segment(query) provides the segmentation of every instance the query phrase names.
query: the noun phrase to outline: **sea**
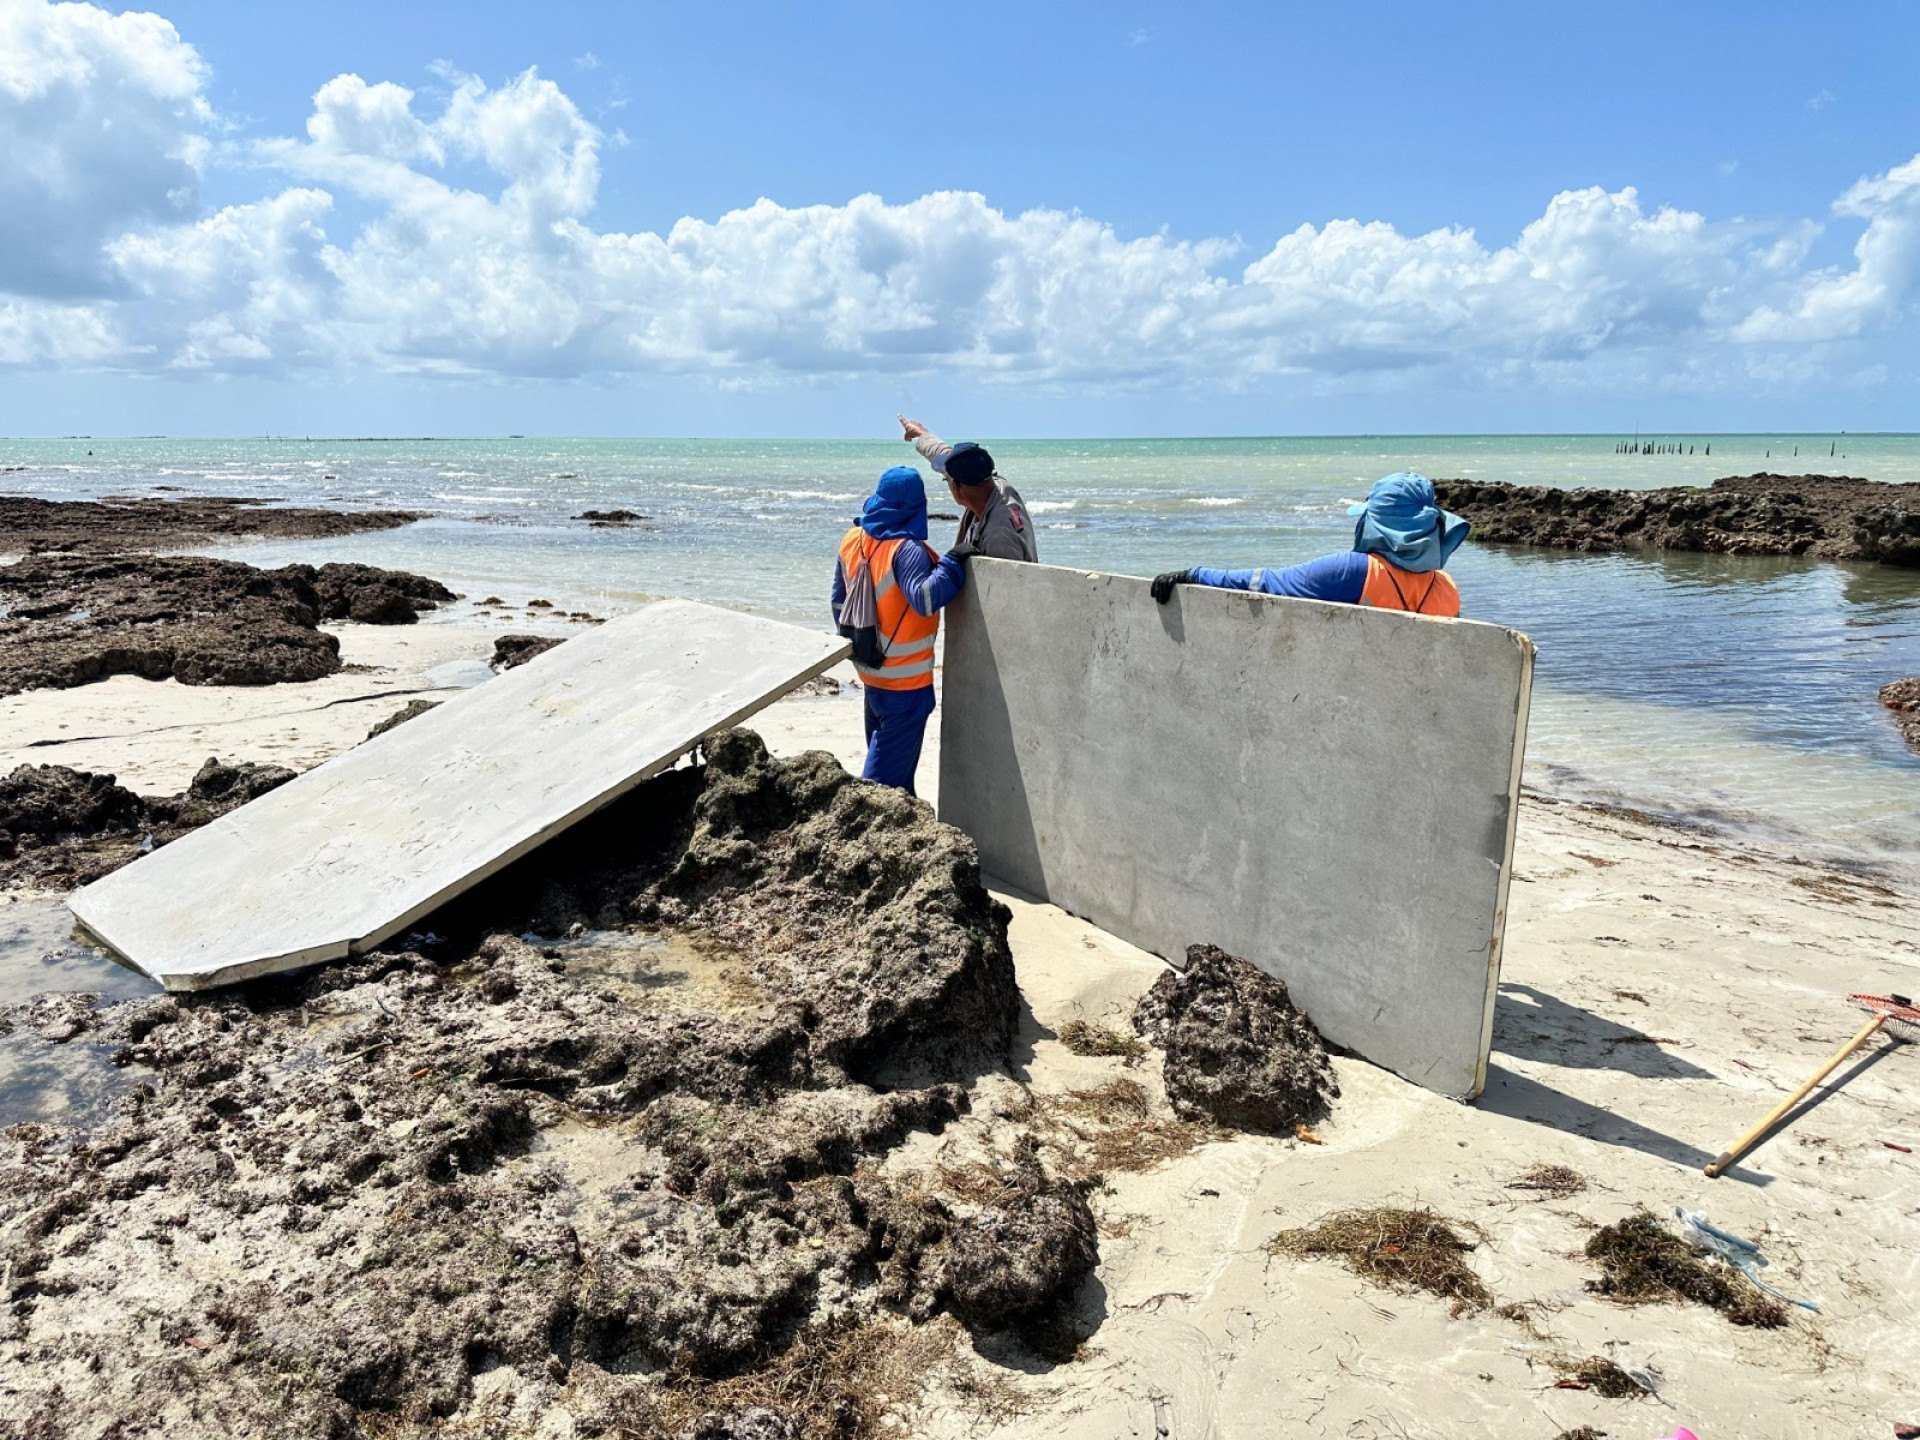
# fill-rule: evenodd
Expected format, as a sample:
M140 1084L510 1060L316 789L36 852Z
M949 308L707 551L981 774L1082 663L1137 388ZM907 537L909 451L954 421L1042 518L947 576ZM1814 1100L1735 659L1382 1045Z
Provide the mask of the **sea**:
M1906 750L1875 694L1888 681L1920 674L1920 571L1794 560L1651 554L1589 556L1469 544L1452 564L1469 616L1529 633L1538 653L1526 783L1549 795L1622 805L1858 871L1920 882L1920 758ZM824 628L834 546L880 470L918 457L898 440L822 441L618 439L301 439L0 439L0 492L68 498L191 492L346 507L399 507L431 512L414 527L340 539L240 544L217 552L262 565L341 558L429 573L465 594L613 614L665 595L690 596ZM1045 562L1142 575L1190 565L1280 566L1347 546L1352 532L1344 508L1390 471L1557 486L1658 487L1768 470L1920 483L1920 435L1676 435L1375 436L1132 440L983 440L1028 502ZM630 509L648 518L631 529L594 529L573 518L586 509Z

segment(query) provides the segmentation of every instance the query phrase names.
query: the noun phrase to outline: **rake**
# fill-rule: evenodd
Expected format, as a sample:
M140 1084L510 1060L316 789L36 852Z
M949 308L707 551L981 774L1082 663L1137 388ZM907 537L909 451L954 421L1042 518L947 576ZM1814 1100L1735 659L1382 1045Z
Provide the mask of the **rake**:
M1873 1016L1801 1086L1703 1169L1706 1176L1716 1178L1744 1154L1833 1071L1883 1029L1900 1042L1920 1039L1920 1011L1907 996L1899 995L1879 996L1853 993L1848 999Z

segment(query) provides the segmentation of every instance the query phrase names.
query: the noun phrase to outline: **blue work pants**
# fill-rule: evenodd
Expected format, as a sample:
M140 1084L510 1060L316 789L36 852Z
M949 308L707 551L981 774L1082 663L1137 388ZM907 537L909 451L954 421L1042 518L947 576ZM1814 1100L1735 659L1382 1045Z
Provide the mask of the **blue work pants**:
M869 748L861 776L915 794L915 774L921 753L927 721L935 708L934 688L930 685L909 690L887 690L863 686L865 730Z

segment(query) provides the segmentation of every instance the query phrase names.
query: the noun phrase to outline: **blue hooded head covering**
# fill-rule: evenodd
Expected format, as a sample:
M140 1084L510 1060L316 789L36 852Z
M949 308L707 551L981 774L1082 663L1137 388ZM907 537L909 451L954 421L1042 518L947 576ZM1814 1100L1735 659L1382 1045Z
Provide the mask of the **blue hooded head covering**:
M924 481L919 471L911 466L896 466L885 471L880 477L873 494L867 498L856 523L875 540L910 539L925 542L928 534L927 504Z
M1440 569L1468 536L1470 525L1464 518L1439 508L1431 480L1415 472L1400 472L1375 481L1366 502L1348 507L1348 514L1360 517L1356 525L1354 550L1379 554L1403 570L1420 574Z

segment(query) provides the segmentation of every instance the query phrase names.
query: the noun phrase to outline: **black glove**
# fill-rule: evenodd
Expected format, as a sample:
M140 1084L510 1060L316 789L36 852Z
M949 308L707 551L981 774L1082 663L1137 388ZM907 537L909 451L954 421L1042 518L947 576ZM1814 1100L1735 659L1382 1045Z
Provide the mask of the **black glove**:
M955 543L946 553L948 557L964 561L978 554L978 548L972 541L962 540Z
M1192 583L1193 571L1186 569L1161 573L1151 581L1150 591L1154 600L1163 605L1169 602L1175 586Z

